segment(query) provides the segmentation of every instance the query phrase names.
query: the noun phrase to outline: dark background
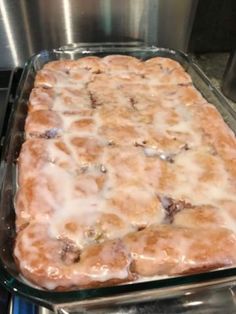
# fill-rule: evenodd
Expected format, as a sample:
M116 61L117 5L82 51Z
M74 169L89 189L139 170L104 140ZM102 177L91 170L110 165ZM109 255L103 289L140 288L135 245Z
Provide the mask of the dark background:
M195 20L193 25L192 34L189 45L189 51L194 52L229 52L235 48L236 48L236 0L199 0Z

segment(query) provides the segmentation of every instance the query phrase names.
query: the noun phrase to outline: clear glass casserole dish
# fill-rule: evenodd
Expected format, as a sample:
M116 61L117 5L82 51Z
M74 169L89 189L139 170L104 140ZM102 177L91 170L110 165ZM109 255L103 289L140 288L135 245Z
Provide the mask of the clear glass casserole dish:
M17 169L16 162L21 146L24 141L24 125L27 112L27 105L30 93L32 89L36 72L42 68L49 61L61 59L76 59L89 55L102 57L113 54L123 54L137 57L143 60L158 56L167 57L177 61L183 66L190 75L195 86L209 102L215 105L231 129L236 133L236 114L221 94L213 87L205 76L186 54L172 50L153 47L138 46L134 44L107 44L74 44L51 51L44 51L32 57L26 65L19 85L18 91L9 122L1 163L2 180L1 195L0 245L1 249L0 260L0 281L6 288L27 298L36 303L44 305L61 313L71 312L75 313L87 309L96 310L101 307L109 308L111 313L110 306L114 304L135 304L139 302L149 302L159 299L167 299L166 307L171 306L168 300L176 298L180 301L183 296L196 293L200 289L214 288L217 293L231 289L236 276L236 268L226 268L194 275L187 275L143 282L124 284L116 286L65 292L53 292L41 290L27 283L19 274L13 256L15 233L14 197L16 190ZM210 301L209 292L201 293L201 298L207 297L197 305ZM231 300L226 292L227 297L218 305L218 309L225 306L225 300Z

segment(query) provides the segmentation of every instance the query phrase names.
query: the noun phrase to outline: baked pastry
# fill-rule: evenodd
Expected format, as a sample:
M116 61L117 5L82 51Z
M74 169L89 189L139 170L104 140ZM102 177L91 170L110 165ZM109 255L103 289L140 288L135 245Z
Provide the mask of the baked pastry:
M37 73L34 86L29 99L29 109L25 126L26 139L22 147L18 160L18 189L15 201L17 235L14 253L21 272L29 281L47 289L64 290L121 283L159 275L171 276L205 271L236 264L236 138L213 105L209 104L193 85L190 77L178 62L167 58L157 57L144 61L129 56L111 55L103 58L87 57L76 60L61 60L48 63Z

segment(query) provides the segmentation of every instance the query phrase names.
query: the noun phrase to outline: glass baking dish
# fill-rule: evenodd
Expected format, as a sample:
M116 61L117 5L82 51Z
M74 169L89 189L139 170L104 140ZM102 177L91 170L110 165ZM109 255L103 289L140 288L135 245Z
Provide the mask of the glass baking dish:
M0 221L0 280L3 285L12 292L25 297L38 304L43 305L60 313L79 313L85 310L92 311L104 308L110 309L111 305L131 305L143 302L149 303L161 299L167 300L166 307L170 306L170 300L183 300L184 296L196 294L199 290L208 292L201 294L201 299L205 297L205 301L201 301L203 304L211 299L208 291L232 291L233 283L236 278L236 268L226 268L194 275L171 277L143 282L124 284L117 286L62 292L53 292L40 289L29 284L19 275L13 256L13 250L15 235L14 197L16 189L17 168L16 163L19 152L24 139L24 124L27 113L27 104L36 73L49 61L61 59L77 59L84 56L93 55L102 57L111 54L123 54L137 57L143 60L158 56L171 58L178 61L191 76L195 86L209 102L215 105L231 129L236 133L236 114L221 94L212 86L210 82L202 72L186 54L178 51L154 47L148 47L135 43L126 44L118 43L107 43L103 44L73 44L50 51L44 51L34 56L26 63L18 89L17 96L13 106L1 161L2 182L1 180ZM224 297L218 308L222 307L226 299Z

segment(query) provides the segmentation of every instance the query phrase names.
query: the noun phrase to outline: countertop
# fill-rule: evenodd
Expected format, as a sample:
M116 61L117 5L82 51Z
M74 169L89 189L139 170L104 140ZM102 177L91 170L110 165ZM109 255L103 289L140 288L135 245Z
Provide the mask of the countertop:
M206 54L195 55L191 55L192 57L196 62L202 69L211 81L214 86L220 89L223 76L229 55L228 53L204 53Z
M229 58L229 53L204 53L206 54L192 55L191 56L193 59L208 77L210 80L213 86L216 87L222 94L222 88L221 90L222 82L227 62ZM225 97L233 109L236 111L236 103L231 100L225 96Z

